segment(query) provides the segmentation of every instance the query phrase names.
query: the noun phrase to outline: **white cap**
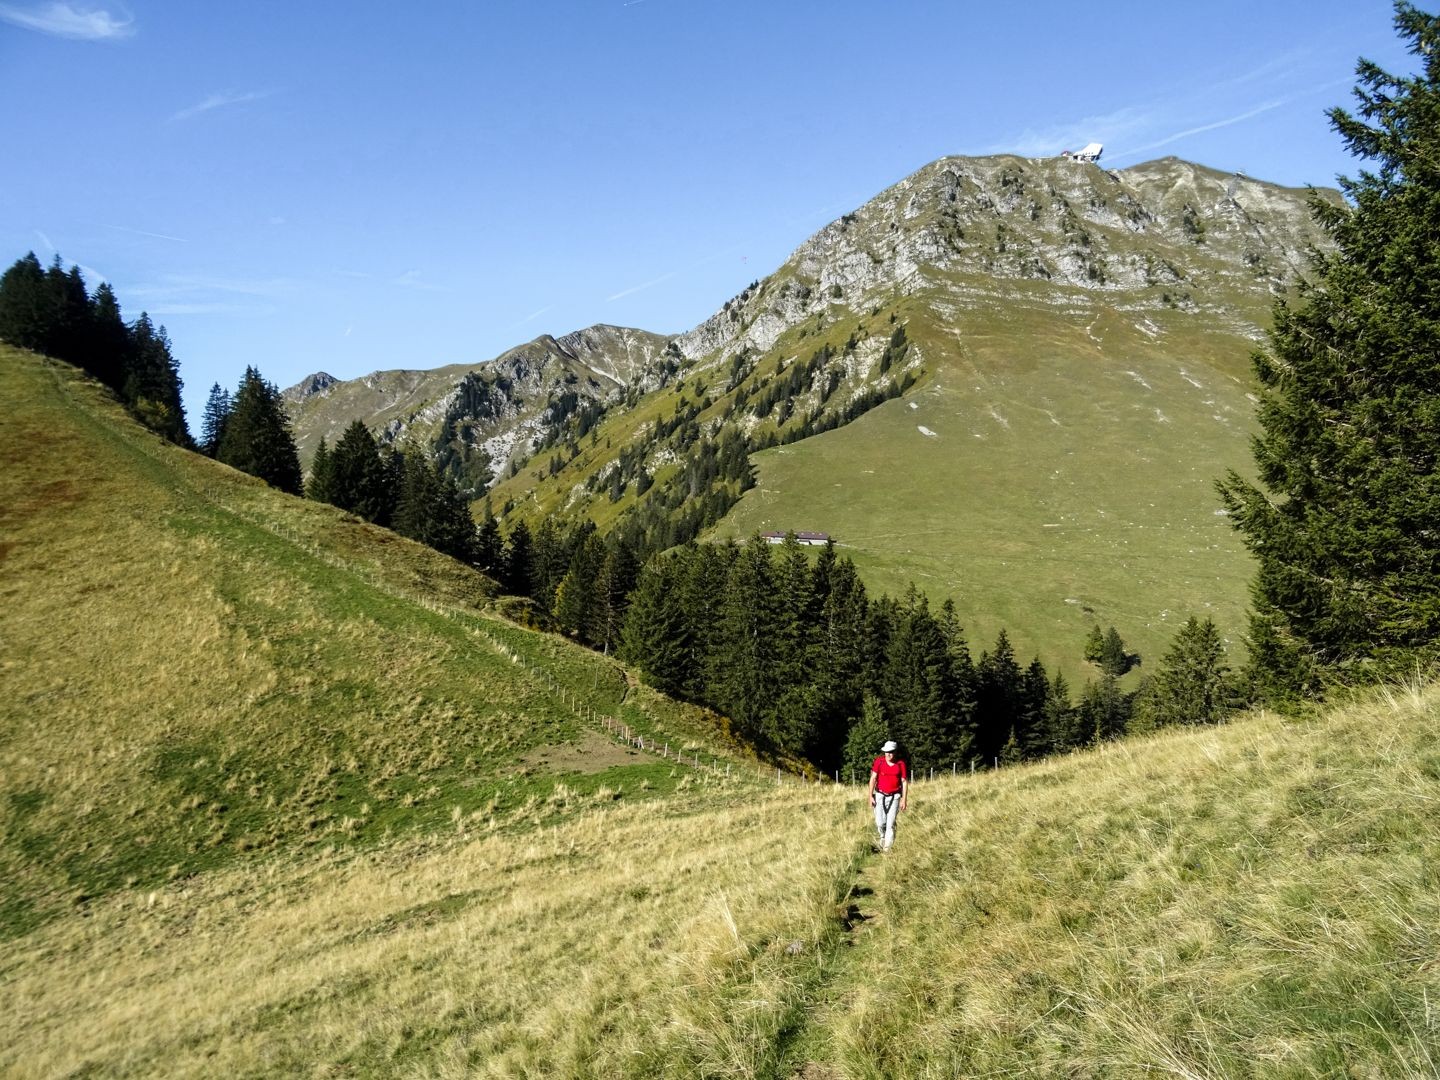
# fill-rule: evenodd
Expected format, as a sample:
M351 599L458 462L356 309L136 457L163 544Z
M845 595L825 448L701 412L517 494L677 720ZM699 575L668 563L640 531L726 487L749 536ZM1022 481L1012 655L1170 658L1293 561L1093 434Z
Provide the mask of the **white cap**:
M881 752L883 753L896 751L897 747L897 743L892 740L888 740L881 746Z

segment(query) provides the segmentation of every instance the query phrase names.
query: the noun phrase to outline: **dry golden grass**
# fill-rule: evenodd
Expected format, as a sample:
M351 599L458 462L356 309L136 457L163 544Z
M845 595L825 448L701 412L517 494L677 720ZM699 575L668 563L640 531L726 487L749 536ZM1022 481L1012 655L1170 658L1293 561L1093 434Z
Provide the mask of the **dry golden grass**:
M669 803L596 809L558 826L517 836L402 842L360 855L323 854L206 875L182 885L124 892L28 935L0 971L0 991L11 1005L0 1020L0 1071L8 1075L341 1075L492 1076L758 1075L775 1059L777 1033L793 1021L837 931L835 912L857 854L855 793L809 788L766 791L702 813L682 794Z
M1262 714L1223 728L1173 733L967 782L922 786L903 836L875 882L874 920L802 1052L845 1076L1331 1076L1416 1077L1437 1075L1440 1044L1440 784L1440 690L1414 689L1362 700L1305 723Z

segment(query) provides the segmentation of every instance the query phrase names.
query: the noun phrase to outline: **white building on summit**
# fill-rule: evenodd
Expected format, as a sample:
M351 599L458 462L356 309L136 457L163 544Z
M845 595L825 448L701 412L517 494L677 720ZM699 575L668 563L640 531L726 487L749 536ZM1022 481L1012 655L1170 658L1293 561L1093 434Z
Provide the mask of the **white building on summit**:
M1062 157L1077 162L1098 162L1103 152L1103 144L1096 142L1091 142L1080 150L1073 152L1068 150L1062 151Z

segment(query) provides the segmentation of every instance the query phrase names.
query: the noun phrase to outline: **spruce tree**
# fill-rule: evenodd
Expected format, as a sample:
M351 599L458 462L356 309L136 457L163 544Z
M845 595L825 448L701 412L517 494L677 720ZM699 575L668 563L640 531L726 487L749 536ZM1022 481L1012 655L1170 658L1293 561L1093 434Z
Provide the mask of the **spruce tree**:
M1224 647L1213 621L1208 618L1202 622L1192 615L1179 631L1151 681L1135 702L1135 717L1139 727L1149 729L1179 724L1212 724L1222 720L1227 702Z
M936 767L949 763L951 717L947 715L946 692L950 661L943 634L928 608L928 603L912 586L896 621L888 646L882 697L894 736L905 745L917 766Z
M18 260L0 276L0 339L12 345L33 351L44 352L48 346L58 314L51 290L47 288L45 270L32 250Z
M709 659L710 674L709 683L713 704L732 719L744 737L774 745L773 706L779 696L780 680L772 639L780 614L769 544L757 536L740 549L729 571Z
M876 694L868 690L863 693L861 714L849 729L844 748L844 778L866 783L871 768L881 746L890 734L882 703Z
M403 470L400 492L393 515L393 526L397 532L463 562L473 562L475 526L466 502L452 479L440 473L435 466L417 453L402 456Z
M400 461L400 485L394 484L381 457L378 444L363 421L358 419L349 424L331 453L331 497L328 501L370 522L381 524L397 523L397 530L406 535L414 535L423 531L429 505L429 492L420 490L429 480L422 474L410 475ZM409 508L415 518L400 524L393 521L399 497L399 488L411 480L417 485Z
M211 457L215 456L231 411L231 398L229 392L215 382L210 390L202 419L200 440L197 448L203 453Z
M485 502L481 521L477 529L475 543L475 563L477 568L497 581L501 579L504 569L504 542L488 498Z
M1357 65L1356 113L1331 109L1330 122L1350 152L1367 164L1357 179L1341 178L1344 206L1311 196L1312 213L1333 242L1334 251L1313 256L1312 276L1296 306L1278 303L1267 348L1253 359L1262 392L1254 450L1259 484L1231 472L1218 484L1222 500L1259 565L1252 587L1249 648L1254 686L1273 701L1317 693L1327 677L1358 679L1406 670L1440 656L1440 442L1440 242L1440 18L1397 2L1394 25L1419 63L1418 74L1402 78L1363 60Z
M181 395L183 387L165 328L154 326L147 314L143 312L130 331L130 346L122 395L134 414L149 428L174 442L186 445L189 441ZM294 491L298 492L298 457ZM288 440L288 422L285 429Z
M539 599L533 590L533 573L534 551L530 529L523 519L514 525L507 539L503 572L501 576L501 583L507 592L520 596L529 596Z
M333 456L323 435L312 458L310 474L304 485L305 496L313 501L335 504Z
M103 382L117 392L122 391L126 382L130 360L131 335L122 318L119 304L109 283L104 281L97 287L93 301L89 323L90 341L88 348L92 361L91 371Z
M1084 744L1083 736L1077 729L1077 713L1070 699L1068 684L1061 673L1057 672L1050 685L1043 712L1042 726L1047 753L1062 753Z
M623 622L620 651L622 658L639 668L646 682L665 693L685 697L690 682L689 629L681 603L678 582L682 569L681 560L674 557L661 556L655 558L641 571Z
M264 379L254 367L248 366L233 400L232 411L216 453L218 460L259 478L280 490L299 495L304 488L299 459L278 389Z
M1002 629L999 633L993 652L982 655L976 671L976 734L975 749L984 765L994 764L1013 731L1021 703L1022 675L1006 632Z

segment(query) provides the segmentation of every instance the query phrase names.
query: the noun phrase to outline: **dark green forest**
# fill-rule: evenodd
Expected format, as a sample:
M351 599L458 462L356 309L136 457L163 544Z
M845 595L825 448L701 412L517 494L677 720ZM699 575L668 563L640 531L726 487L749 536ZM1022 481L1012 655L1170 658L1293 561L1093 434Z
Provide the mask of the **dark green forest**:
M138 421L177 444L191 446L181 395L183 385L165 328L155 326L145 312L128 325L122 318L120 306L108 282L102 282L91 296L78 265L65 270L58 253L47 270L31 251L0 275L0 340L79 366L118 394Z

